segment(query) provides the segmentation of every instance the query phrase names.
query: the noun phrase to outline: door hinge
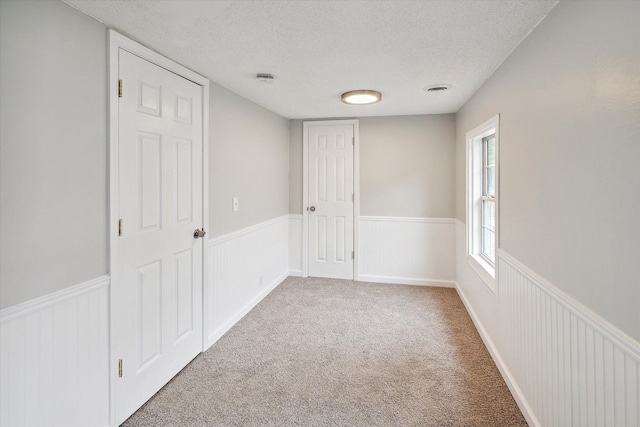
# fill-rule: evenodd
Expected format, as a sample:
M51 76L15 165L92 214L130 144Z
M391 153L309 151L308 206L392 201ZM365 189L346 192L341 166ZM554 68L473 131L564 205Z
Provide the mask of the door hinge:
M355 145L355 137L352 137L352 145Z
M122 359L119 359L118 362L118 377L122 378L123 374L123 363Z
M123 235L123 219L119 219L118 226L118 235L121 236Z
M355 259L355 251L352 251L352 260Z
M118 96L119 98L123 97L123 82L122 80L118 80Z

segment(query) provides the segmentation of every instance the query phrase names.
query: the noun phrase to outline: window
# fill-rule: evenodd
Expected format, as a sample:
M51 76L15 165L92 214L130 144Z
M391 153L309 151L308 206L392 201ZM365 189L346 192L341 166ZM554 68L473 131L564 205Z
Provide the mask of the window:
M495 293L495 276L496 250L498 243L498 173L499 161L498 157L499 131L499 116L496 116L467 133L467 251L467 258L469 263L488 287Z
M482 167L483 175L481 211L481 248L480 255L488 262L492 265L495 265L495 205L496 201L495 192L495 132L489 136L482 138Z

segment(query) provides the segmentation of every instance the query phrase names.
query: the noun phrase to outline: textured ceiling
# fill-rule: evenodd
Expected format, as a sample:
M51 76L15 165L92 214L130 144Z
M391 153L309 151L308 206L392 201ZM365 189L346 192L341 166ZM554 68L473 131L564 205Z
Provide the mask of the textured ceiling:
M558 0L512 0L314 1L110 0L63 0L64 2L237 93L287 118L313 118L450 113L458 110L524 38L556 4ZM373 89L383 92L383 102L367 106L351 106L340 103L340 93L355 89ZM424 92L423 87L438 83L452 84L451 90L435 93ZM276 76L272 83L261 83L255 79L255 73L270 73Z

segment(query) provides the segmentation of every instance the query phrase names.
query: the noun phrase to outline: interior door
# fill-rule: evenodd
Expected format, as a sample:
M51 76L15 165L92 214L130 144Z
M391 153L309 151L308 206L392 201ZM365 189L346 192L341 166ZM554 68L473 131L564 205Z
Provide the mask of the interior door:
M203 239L194 237L194 231L203 226L202 185L203 178L202 147L202 87L124 50L119 50L119 78L122 82L122 96L119 100L118 185L121 234L118 240L118 255L116 275L112 288L113 338L114 352L120 360L118 377L115 383L116 421L119 425L134 412L198 354L202 349L202 317Z
M308 220L308 276L347 279L354 278L354 126L346 125L309 125L308 130L308 204L307 210Z

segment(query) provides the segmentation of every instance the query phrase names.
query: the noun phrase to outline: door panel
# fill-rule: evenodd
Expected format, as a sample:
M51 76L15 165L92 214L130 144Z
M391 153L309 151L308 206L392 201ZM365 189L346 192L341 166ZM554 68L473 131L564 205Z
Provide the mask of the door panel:
M140 231L158 229L161 227L161 195L162 191L161 172L162 167L161 162L161 136L157 134L138 132L139 153L138 158L139 164L137 164L140 201L139 206Z
M327 216L315 215L312 221L314 221L316 225L316 236L315 234L317 249L315 258L316 262L327 262Z
M193 309L193 279L192 275L193 257L193 252L191 248L179 253L174 256L175 268L175 277L176 293L175 297L177 312L177 317L174 342L178 340L193 331L193 320L194 316Z
M158 260L146 265L137 268L138 284L138 291L137 300L139 301L138 322L138 327L137 352L139 356L136 371L139 373L152 363L161 353L161 338L162 334L161 313L161 307L162 303L161 299L162 261Z
M115 380L116 422L120 424L143 404L202 350L202 299L203 239L194 239L194 229L202 227L202 87L121 49L119 55L119 77L123 82L123 97L119 99L119 131L118 154L119 210L123 223L123 234L118 240L117 270L112 290L114 337L114 352L122 361L122 377Z
M309 276L353 279L353 255L354 229L353 220L354 204L353 200L354 188L353 146L354 130L353 125L311 125L308 129L308 188L309 206L314 206L316 211L308 211L309 237L308 257Z
M335 224L334 229L335 235L334 233L335 249L334 253L335 255L334 262L346 262L346 251L347 251L345 238L346 230L346 218L341 216L336 216L334 219Z

